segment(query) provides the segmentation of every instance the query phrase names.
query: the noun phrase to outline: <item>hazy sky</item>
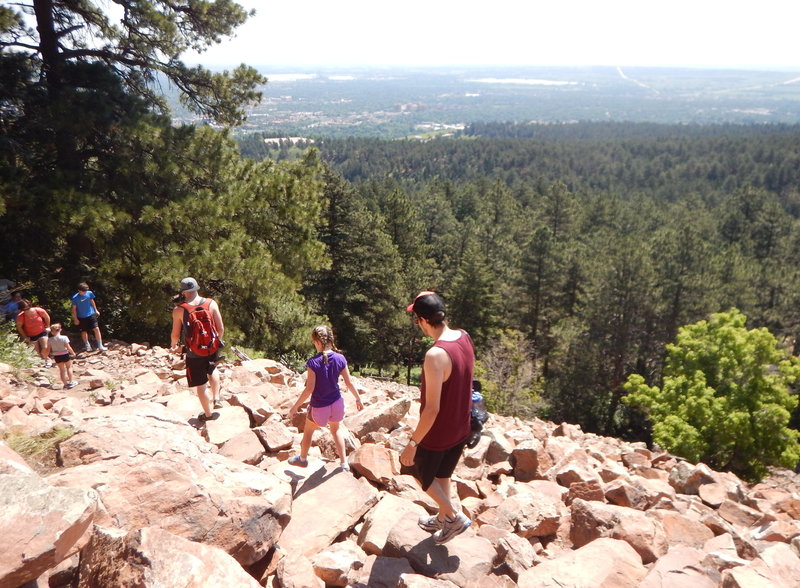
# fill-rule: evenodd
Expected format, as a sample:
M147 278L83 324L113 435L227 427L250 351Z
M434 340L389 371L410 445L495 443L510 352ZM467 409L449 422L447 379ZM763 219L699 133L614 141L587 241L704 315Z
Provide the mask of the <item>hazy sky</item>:
M497 65L545 65L696 66L800 68L800 48L797 28L800 21L800 0L486 0L405 0L399 3L382 0L238 0L241 5L258 11L238 32L235 38L216 46L200 56L184 55L186 61L212 66L246 63L253 65L441 65L456 64Z

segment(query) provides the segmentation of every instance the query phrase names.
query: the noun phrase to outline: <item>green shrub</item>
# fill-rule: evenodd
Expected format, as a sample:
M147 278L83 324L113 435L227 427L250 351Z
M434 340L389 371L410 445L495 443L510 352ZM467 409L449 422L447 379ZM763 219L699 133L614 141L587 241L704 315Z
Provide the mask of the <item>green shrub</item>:
M653 425L653 440L667 450L695 462L701 461L716 469L732 471L748 481L757 481L767 473L768 466L795 467L800 457L799 433L787 427L791 414L798 402L788 386L800 376L800 360L779 347L775 338L766 328L746 330L746 316L734 309L680 329L675 343L667 346L668 356L664 370L662 387L648 386L641 375L631 375L624 386L629 394L622 399L626 404L643 408Z
M38 360L34 354L30 346L20 340L13 322L7 321L0 321L0 362L8 364L19 369L29 368L36 364Z

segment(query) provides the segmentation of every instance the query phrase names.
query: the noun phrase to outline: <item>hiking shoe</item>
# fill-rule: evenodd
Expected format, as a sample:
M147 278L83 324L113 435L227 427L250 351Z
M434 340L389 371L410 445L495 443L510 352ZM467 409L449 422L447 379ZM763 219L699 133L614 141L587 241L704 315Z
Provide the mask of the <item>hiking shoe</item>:
M71 381L64 385L64 389L71 389L77 386L78 384L77 382L73 381Z
M462 513L457 513L454 519L450 519L446 517L442 525L442 528L433 535L434 541L437 544L443 544L449 541L456 536L464 532L471 524L471 520Z
M291 465L301 467L308 467L308 460L303 458L299 455L296 455L288 459L288 463Z
M439 520L437 514L432 516L423 516L419 517L418 522L418 526L427 532L432 533L440 530L443 525L443 521Z
M44 363L44 367L47 368L49 368L53 366L54 365L52 361L50 360L46 360Z
M197 418L201 422L206 422L210 420L215 420L219 415L219 413L215 412L213 412L211 416L206 416L205 413L200 413Z
M97 344L97 350L103 352L104 352L108 349L101 343L99 344Z
M340 467L343 471L347 472L352 471L348 462L342 462L340 463Z
M88 342L84 344L84 351L87 352L91 352L91 346Z

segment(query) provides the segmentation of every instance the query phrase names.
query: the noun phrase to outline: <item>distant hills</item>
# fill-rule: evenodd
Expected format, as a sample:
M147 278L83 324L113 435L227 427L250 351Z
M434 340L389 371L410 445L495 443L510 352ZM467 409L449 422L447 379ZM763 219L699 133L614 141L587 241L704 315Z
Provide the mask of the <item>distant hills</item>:
M468 67L399 69L361 68L283 69L259 68L270 80L264 89L264 101L253 109L246 124L236 133L261 131L274 136L344 137L349 136L401 137L445 134L473 122L506 121L565 122L576 121L626 121L674 124L735 124L800 123L800 71L671 69L667 68L563 67ZM192 120L177 107L175 111L177 121Z

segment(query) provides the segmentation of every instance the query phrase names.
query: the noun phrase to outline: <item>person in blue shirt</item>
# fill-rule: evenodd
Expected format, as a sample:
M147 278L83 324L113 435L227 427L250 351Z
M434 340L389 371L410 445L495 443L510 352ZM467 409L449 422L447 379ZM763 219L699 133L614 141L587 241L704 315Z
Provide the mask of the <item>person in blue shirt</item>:
M350 470L346 457L346 451L344 437L339 425L340 421L344 418L345 408L338 381L341 375L346 386L355 397L357 411L363 410L363 404L359 393L352 382L345 357L336 349L332 329L324 324L312 329L311 338L318 353L307 361L307 376L305 389L290 410L289 420L310 397L310 401L301 444L301 453L288 460L291 465L306 467L308 463L307 458L314 431L319 427L328 426L333 437L337 453L340 459L340 466L345 472Z
M7 321L15 321L20 311L22 299L22 296L20 292L14 292L9 300L3 307L3 312Z
M107 349L103 346L102 337L98 323L98 318L100 314L95 302L95 295L89 288L87 283L83 282L78 285L78 291L71 296L73 323L79 327L84 347L84 351L88 352L92 350L89 341L89 330L93 333L98 351L104 351Z

